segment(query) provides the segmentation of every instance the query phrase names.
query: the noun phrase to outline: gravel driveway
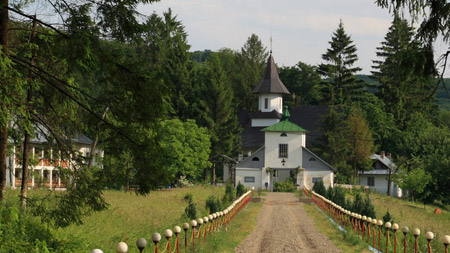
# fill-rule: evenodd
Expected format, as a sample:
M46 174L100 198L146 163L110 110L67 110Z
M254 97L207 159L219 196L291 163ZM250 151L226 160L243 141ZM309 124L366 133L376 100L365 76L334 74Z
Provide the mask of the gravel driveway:
M302 205L292 193L269 193L264 198L264 204L258 216L256 228L239 246L235 248L235 252L250 253L268 252L272 253L279 252L342 252L324 235L319 233L314 226L314 221L308 217Z

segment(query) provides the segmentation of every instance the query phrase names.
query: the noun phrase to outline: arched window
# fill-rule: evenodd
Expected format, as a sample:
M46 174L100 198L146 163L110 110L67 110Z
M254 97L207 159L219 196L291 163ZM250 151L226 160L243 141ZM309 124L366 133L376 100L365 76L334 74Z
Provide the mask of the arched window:
M284 132L279 136L283 137L287 137L287 134Z
M254 161L260 161L258 157L255 157L251 160Z
M309 158L309 161L315 161L317 160L313 157Z

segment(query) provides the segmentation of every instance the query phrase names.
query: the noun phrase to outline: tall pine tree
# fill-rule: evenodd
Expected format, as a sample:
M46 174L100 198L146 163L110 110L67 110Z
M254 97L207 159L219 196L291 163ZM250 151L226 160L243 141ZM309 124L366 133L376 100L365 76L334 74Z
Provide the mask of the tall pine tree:
M377 96L384 101L387 112L392 113L396 120L397 126L404 131L405 123L409 118L412 112L419 112L428 115L432 114L434 110L433 105L435 88L433 84L434 80L434 64L432 54L432 50L427 46L423 46L419 41L414 38L414 30L409 25L407 21L396 15L385 37L385 39L377 49L377 56L381 59L373 61L375 71L372 71L373 76L381 84L378 88Z
M358 59L356 52L357 50L350 36L346 34L342 20L341 20L337 29L333 34L332 39L329 43L330 47L322 57L322 59L327 63L320 64L318 71L321 76L326 79L323 83L323 92L324 102L331 105L346 104L350 104L355 101L359 101L364 96L365 90L363 81L355 78L354 74L359 71L361 71L361 68L353 66Z

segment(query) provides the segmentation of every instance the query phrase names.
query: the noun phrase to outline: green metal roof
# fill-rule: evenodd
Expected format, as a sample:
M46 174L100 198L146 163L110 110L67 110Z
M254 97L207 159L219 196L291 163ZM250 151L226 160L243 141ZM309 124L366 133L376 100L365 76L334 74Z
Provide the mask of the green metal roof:
M291 122L287 119L273 125L267 127L261 130L261 131L280 132L306 132L308 131L304 129L296 124L295 124Z

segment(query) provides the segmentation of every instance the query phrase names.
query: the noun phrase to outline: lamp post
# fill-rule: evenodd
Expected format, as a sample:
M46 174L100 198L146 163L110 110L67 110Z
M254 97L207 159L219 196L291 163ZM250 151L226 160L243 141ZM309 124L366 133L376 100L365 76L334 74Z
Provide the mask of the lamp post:
M386 252L388 252L389 238L389 230L392 226L393 225L389 222L387 222L385 223L386 233Z
M367 217L366 216L362 216L362 239L364 242L365 230L365 226L367 219Z
M141 253L142 253L145 248L147 244L147 243L146 239L142 238L139 238L136 242L136 246L137 246L140 252Z
M418 249L418 237L420 234L420 229L416 228L413 230L413 234L415 238L415 251L413 252L417 253Z
M434 237L434 235L431 231L427 231L429 232L426 232L425 237L427 239L428 243L428 253L431 253L431 242Z
M202 230L203 218L198 218L197 221L198 226L198 230L199 240L200 240L202 234Z
M377 224L377 220L376 219L372 219L372 225L373 231L372 229L373 241L373 249L377 248L376 247L375 244L376 232L375 228Z
M155 246L155 253L159 252L158 251L158 243L159 243L161 239L161 235L158 233L153 233L152 236L152 241L154 242Z
M404 253L406 253L407 249L407 245L406 236L409 231L409 228L406 226L405 225L402 229L402 231L404 235L403 248L404 246Z
M128 247L126 243L124 242L119 242L116 246L116 252L121 253L126 253L128 251Z
M381 251L381 228L383 224L383 221L381 220L377 220L378 230L378 251L382 252Z
M392 226L392 229L394 233L394 253L396 253L397 237L397 235L396 235L398 228L399 230L399 225L396 223L395 222Z
M188 223L185 223L181 226L183 226L183 229L185 233L184 236L185 244L186 249L187 247L187 232L189 228L190 227Z
M179 239L178 237L181 232L181 228L179 226L175 226L173 230L176 236L176 249L177 253L179 253Z
M444 235L443 239L442 239L445 249L445 253L448 253L448 247L450 244L450 236L448 235Z
M173 234L172 230L168 229L167 228L164 232L164 234L167 240L167 252L170 252L170 240Z
M208 217L203 217L203 221L205 225L204 226L204 238L206 242L207 231L209 219Z
M104 252L100 249L95 249L90 252L92 253L102 253Z
M197 225L197 221L193 219L194 220L191 220L190 224L193 229L192 242L193 249L194 251L195 243L195 229Z

